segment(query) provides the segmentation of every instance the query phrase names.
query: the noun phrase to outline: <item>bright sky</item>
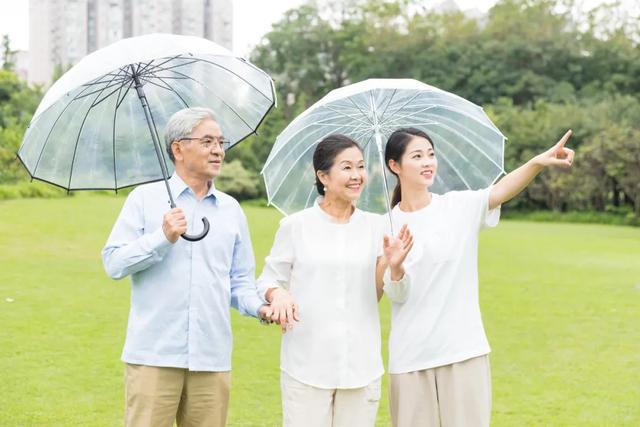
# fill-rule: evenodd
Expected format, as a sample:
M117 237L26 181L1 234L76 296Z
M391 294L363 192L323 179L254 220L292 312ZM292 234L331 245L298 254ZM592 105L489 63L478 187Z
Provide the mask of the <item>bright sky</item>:
M271 29L271 25L279 20L287 10L299 6L305 0L233 0L234 10L234 51L245 56L259 41L261 37ZM28 27L29 21L28 12L29 0L0 0L0 35L9 33L13 49L28 50L29 34ZM472 7L477 7L486 11L496 0L457 0L458 5L464 9ZM425 0L432 1L437 4L443 0Z
M299 6L305 0L233 0L234 8L234 49L238 54L247 55L251 48L257 44L262 36L270 30L272 24L280 19L287 10ZM27 50L29 41L28 20L28 0L0 0L0 35L8 33L12 42L12 49ZM455 0L461 9L477 8L483 11L488 10L497 0ZM640 0L622 0L623 3L631 8L639 8ZM606 2L603 0L585 0L586 4L591 7ZM443 0L423 0L426 2L436 4L442 3Z

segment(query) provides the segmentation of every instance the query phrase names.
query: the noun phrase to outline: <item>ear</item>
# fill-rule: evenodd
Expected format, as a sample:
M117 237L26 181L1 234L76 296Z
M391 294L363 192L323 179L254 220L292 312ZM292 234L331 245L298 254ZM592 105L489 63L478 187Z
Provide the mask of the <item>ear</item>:
M328 180L327 173L324 171L319 170L319 171L316 172L316 175L322 184L326 186Z
M180 160L181 161L183 160L183 156L181 150L181 146L177 141L173 141L171 145L171 150L173 154L173 156L176 161Z
M391 159L388 162L388 166L391 170L393 172L397 175L399 175L400 171L400 166L395 160Z

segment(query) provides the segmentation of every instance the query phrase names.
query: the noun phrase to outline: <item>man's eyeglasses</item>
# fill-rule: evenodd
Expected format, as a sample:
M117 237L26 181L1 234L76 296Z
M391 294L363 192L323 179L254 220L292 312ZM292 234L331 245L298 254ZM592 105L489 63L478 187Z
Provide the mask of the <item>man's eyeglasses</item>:
M229 146L229 142L223 137L212 137L207 136L203 137L189 137L179 138L178 141L186 140L191 141L198 141L203 149L209 150L216 146L222 150L226 150Z

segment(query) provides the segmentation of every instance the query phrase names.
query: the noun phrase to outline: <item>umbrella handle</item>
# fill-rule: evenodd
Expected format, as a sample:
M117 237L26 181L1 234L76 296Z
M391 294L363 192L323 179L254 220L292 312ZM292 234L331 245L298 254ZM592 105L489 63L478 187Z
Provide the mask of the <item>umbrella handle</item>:
M210 229L210 225L208 220L206 217L202 217L202 221L203 223L204 229L200 234L196 235L190 235L186 233L182 234L181 237L186 240L189 241L193 242L198 241L204 238L208 233Z

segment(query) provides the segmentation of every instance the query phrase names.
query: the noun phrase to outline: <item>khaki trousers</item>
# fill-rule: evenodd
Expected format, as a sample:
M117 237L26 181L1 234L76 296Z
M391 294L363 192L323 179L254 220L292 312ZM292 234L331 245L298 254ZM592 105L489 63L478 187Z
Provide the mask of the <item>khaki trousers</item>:
M353 389L321 389L299 382L281 370L281 387L283 418L283 427L374 427L381 393L380 378L365 387Z
M490 423L491 407L491 376L488 356L485 355L449 365L407 373L390 375L390 407L393 427L488 427Z
M195 372L185 369L126 364L125 369L125 427L172 427L175 419L179 427L187 427L204 426L223 427L226 421L230 387L230 372Z

